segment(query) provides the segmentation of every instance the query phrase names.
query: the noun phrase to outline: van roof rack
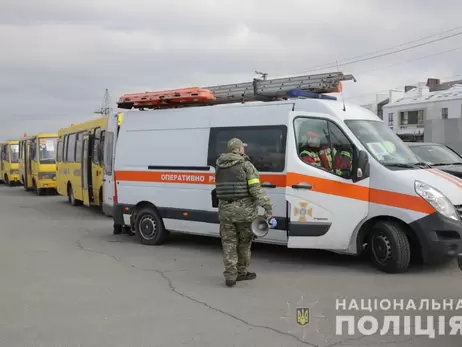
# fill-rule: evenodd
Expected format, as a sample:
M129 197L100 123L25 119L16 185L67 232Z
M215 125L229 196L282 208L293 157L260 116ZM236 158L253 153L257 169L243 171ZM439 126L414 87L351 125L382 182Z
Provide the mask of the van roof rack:
M253 101L267 101L286 100L290 98L320 98L337 100L334 96L323 95L323 93L336 93L342 90L342 81L351 80L356 81L353 75L346 75L341 72L326 73L273 79L255 79L251 82L247 82L235 84L219 85L202 88L198 87L185 88L152 92L131 93L122 95L117 102L118 108L125 109L157 109L198 106L248 102Z

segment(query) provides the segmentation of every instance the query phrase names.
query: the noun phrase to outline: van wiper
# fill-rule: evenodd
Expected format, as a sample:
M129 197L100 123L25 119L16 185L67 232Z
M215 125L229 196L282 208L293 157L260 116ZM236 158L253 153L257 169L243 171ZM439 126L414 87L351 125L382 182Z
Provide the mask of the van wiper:
M453 163L442 163L432 164L432 166L442 166L457 165L462 165L462 162L457 162Z
M426 163L422 162L418 162L418 163L411 164L399 163L386 163L383 165L388 166L393 166L403 168L415 169L416 168L428 168L432 167L430 166Z

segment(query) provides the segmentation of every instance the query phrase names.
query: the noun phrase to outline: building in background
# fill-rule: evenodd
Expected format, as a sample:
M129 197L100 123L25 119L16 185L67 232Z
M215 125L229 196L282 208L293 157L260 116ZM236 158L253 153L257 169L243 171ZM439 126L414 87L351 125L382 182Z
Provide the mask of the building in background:
M389 103L394 102L400 98L404 95L404 90L393 89L386 92L376 94L376 100L374 103L363 105L361 105L362 107L367 109L375 113L379 118L383 119L383 107Z
M423 141L424 137L426 121L435 120L458 119L462 119L462 80L442 83L437 79L428 79L427 83L406 87L406 93L396 101L388 103L382 107L383 119L402 139L409 141ZM435 127L437 123L433 122Z

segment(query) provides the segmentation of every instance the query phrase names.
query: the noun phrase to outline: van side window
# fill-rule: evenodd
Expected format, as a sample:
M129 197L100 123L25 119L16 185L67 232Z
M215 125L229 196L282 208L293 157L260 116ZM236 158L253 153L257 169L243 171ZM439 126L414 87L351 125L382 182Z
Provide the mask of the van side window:
M286 147L287 127L282 125L276 126L260 126L238 127L228 127L212 128L210 132L209 145L209 149L207 165L215 167L218 156L227 151L227 142L232 138L238 138L247 144L245 151L253 164L259 172L283 172L285 168L285 155Z
M301 160L310 165L347 179L351 177L353 159L354 147L347 137L335 123L324 119L298 117L294 121L295 132L298 154Z

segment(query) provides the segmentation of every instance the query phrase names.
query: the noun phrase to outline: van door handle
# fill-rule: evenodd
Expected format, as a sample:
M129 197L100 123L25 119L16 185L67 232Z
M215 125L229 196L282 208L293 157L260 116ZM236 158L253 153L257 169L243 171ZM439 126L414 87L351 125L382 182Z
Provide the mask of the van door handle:
M312 185L308 184L295 184L291 186L292 188L297 189L305 189L310 190L312 189Z
M106 179L101 180L104 182L106 182Z
M263 183L261 186L265 188L276 188L276 185L271 183Z

